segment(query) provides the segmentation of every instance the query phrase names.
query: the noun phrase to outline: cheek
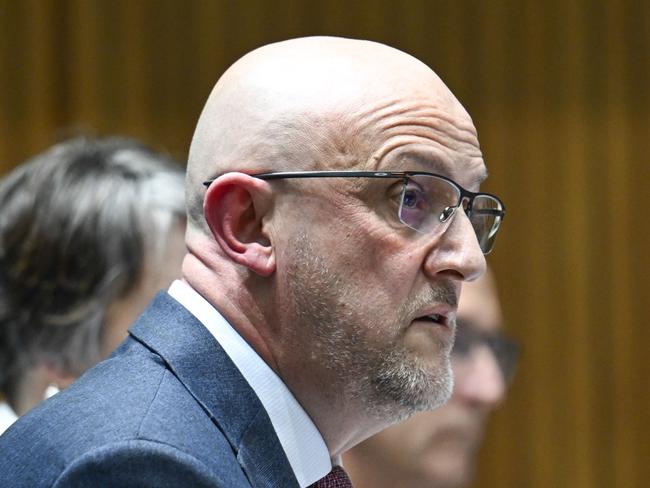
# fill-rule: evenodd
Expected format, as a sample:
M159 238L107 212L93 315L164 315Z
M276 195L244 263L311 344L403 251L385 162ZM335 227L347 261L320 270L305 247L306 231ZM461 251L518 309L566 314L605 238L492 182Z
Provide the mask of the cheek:
M160 256L154 259L150 253L147 257L144 272L138 285L125 297L114 301L107 307L102 339L101 352L104 357L108 356L128 335L128 329L144 310L158 291L168 288L172 281L180 275L182 260L186 252L184 240L185 223L183 222L175 224L166 237L164 250Z
M421 242L402 229L393 229L384 222L376 218L374 220L366 221L364 226L360 221L353 227L348 229L346 234L342 236L345 248L350 254L349 264L352 268L361 267L369 271L370 275L374 277L394 293L396 289L409 291L420 273L426 254Z
M107 310L103 331L102 344L101 351L102 357L106 357L126 338L128 329L131 324L138 315L139 305L128 299L124 299L115 302L110 305Z
M154 266L148 265L140 284L125 297L110 304L107 310L102 341L102 356L107 356L128 336L128 329L146 308L158 291L168 288L174 278L179 275L184 249L176 241L174 245L170 244L161 261L162 265Z
M396 245L395 239L388 238L374 243L373 247L368 249L365 255L367 268L369 272L369 285L372 285L382 298L380 307L388 312L401 313L409 309L409 303L422 293L423 285L427 284L422 278L420 258L416 252L406 249L402 243Z
M304 241L310 245L309 253L316 253L328 270L337 276L347 298L345 302L354 309L370 315L372 320L384 322L389 317L396 317L415 293L415 287L420 281L423 253L421 244L401 228L393 228L379 216L359 204L344 206L320 202L320 209L308 208L315 213L312 219L302 220L303 226L299 229L292 223L285 220L286 228L278 229L277 236L278 249L289 249L289 254L281 253L279 267L286 268L291 260L293 250Z
M104 327L102 342L102 353L104 357L108 356L126 337L130 326L144 310L149 302L158 290L157 283L152 283L146 279L139 286L125 297L110 304L107 310Z

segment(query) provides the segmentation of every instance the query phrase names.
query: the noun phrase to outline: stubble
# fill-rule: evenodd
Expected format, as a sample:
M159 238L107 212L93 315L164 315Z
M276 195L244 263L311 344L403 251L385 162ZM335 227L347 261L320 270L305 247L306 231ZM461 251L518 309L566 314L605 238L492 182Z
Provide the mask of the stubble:
M367 414L386 422L395 422L410 416L417 411L430 410L442 405L451 395L453 380L449 360L450 344L439 343L436 349L443 357L433 365L431 361L424 361L404 345L403 334L413 312L431 303L451 300L450 295L456 296L452 290L443 286L426 290L419 296L405 304L388 317L373 311L375 299L370 291L363 289L362 283L355 283L354 270L346 269L338 274L313 247L307 236L302 235L295 239L291 251L291 263L288 270L287 283L297 327L301 327L310 339L306 345L336 384L337 392L346 401L363 405Z

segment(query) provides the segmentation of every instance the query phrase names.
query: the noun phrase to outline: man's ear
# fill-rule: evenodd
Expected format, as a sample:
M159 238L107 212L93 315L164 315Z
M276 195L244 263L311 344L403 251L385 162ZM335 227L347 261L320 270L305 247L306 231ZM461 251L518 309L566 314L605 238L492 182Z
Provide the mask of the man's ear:
M272 202L271 190L267 182L242 173L233 172L222 175L211 183L207 190L204 201L204 215L215 239L225 254L235 262L245 266L261 276L270 276L275 270L275 259L273 247L268 236L263 229L263 218L269 210Z

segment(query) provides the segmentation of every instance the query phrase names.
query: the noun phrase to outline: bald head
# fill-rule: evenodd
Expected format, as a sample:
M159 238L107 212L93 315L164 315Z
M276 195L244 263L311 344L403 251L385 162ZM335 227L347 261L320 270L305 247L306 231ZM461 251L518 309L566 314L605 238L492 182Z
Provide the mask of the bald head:
M416 58L390 47L375 42L328 37L311 37L291 40L264 46L246 55L231 66L216 84L205 106L197 125L190 149L188 171L188 199L191 224L203 226L202 205L204 189L201 183L206 179L231 171L253 172L271 170L332 169L366 165L383 141L377 141L382 129L389 130L391 122L386 113L408 111L413 97L426 97L428 102L426 110L440 110L445 116L462 120L472 144L476 138L469 116L436 74ZM378 120L383 120L383 127L377 128Z

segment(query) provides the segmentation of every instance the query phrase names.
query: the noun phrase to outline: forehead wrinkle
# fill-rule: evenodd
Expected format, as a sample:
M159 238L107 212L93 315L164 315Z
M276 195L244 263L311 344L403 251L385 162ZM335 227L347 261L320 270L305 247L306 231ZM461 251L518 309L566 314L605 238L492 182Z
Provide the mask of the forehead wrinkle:
M406 129L410 129L414 128L422 130L422 134L426 137L425 133L431 133L441 135L435 139L450 141L450 148L464 148L474 154L480 154L480 148L477 136L473 126L464 124L450 116L445 112L438 110L425 109L427 110L409 111L399 115L391 117L382 124L382 129L388 133L397 132L402 132Z
M360 133L365 135L369 140L375 140L375 146L372 150L371 160L381 159L394 146L386 143L391 139L412 136L416 136L439 143L447 151L463 152L467 156L474 158L482 158L476 131L468 116L460 117L455 117L447 111L431 106L423 106L415 100L407 103L394 100L389 100L379 105L375 104L371 107L351 115ZM384 146L377 152L377 145Z
M423 152L422 148L428 147L424 144L432 142L430 137L408 136L401 136L393 139L390 143L383 146L369 161L369 169L373 171L390 170L422 170L442 174L449 177L455 172L454 160L448 160L430 152ZM470 157L463 183L469 191L475 187L479 187L489 176L481 153ZM378 167L391 152L398 152L397 157L403 157L414 162L414 167L408 167L397 168L389 165L382 168ZM444 152L435 147L436 154ZM408 147L416 145L420 147Z
M419 125L402 124L393 126L382 133L384 142L378 150L372 155L371 162L377 164L390 153L402 147L412 145L433 148L448 156L453 162L460 156L464 159L476 160L479 166L484 166L483 156L479 146L473 144L469 141L461 141L433 129L427 125ZM431 165L431 156L422 156L422 163ZM409 128L406 134L405 128ZM435 145L431 146L432 141Z
M390 99L382 103L364 104L365 109L356 111L360 129L366 129L374 125L378 125L383 128L389 128L395 125L399 125L402 117L415 125L429 126L442 130L446 127L452 128L458 139L467 141L478 146L478 137L474 126L469 116L461 106L460 117L449 112L451 110L438 107L430 101L417 99L407 101L396 99Z
M469 126L463 127L450 117L445 117L445 112L432 112L431 111L421 114L405 114L404 118L400 117L384 125L384 130L388 131L393 130L402 130L405 128L419 128L434 131L447 137L448 141L457 143L455 147L467 146L467 149L479 150L479 142L473 127L469 128Z
M472 158L482 158L482 153L479 146L471 141L459 139L453 134L433 128L428 124L422 124L400 123L386 129L384 132L386 139L404 139L408 137L418 138L420 143L424 141L432 141L438 144L441 150L448 153L451 152L461 154L466 157Z

